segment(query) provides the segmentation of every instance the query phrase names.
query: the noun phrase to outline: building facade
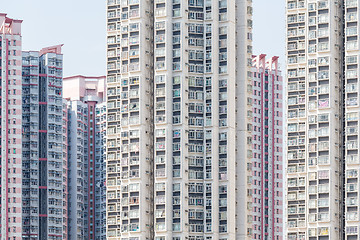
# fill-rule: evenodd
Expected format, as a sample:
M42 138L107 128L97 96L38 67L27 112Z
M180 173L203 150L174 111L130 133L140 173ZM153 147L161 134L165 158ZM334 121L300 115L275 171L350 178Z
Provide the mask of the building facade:
M107 80L107 219L107 239L123 239L140 240L149 239L162 240L166 239L177 240L183 239L202 240L248 239L252 237L252 142L252 91L251 0L225 1L169 1L161 0L150 2L142 0L120 1L109 0L107 6L107 59L108 63Z
M69 142L68 133L68 116L67 105L67 101L63 99L63 104L62 108L63 116L63 139L62 143L63 153L63 165L62 169L63 175L63 239L65 240L70 239L68 235L69 221L69 208L68 195L69 197L68 188L68 181L69 176L68 165L68 147Z
M77 76L64 79L65 94L63 94L62 61L61 45L45 48L39 51L21 51L21 20L12 19L0 13L0 34L1 104L1 158L1 225L0 238L15 240L26 239L30 240L41 239L106 239L105 207L106 203L105 167L106 104L102 103L105 98L105 77L89 77Z
M23 227L22 234L23 239L64 239L64 230L67 226L66 219L66 212L63 211L63 207L67 200L64 196L64 181L63 177L64 145L63 111L62 88L62 62L61 45L45 48L39 51L22 52L22 142L23 149L22 154L22 219Z
M87 110L87 105L83 103L75 101L67 104L69 120L68 123L69 148L68 155L68 168L69 176L68 174L69 184L68 188L69 210L69 235L70 239L82 239L86 236L88 229L86 224L87 222L87 200L86 194L88 189L86 176L89 176L84 172L87 170L84 165L87 165L88 156L87 158L88 149L87 118L88 113Z
M95 160L95 170L96 174L95 187L95 230L96 236L100 236L96 239L106 240L106 132L107 128L106 121L106 102L96 104L96 124L95 151L96 155Z
M13 239L18 240L22 239L21 228L22 230L22 220L21 216L22 208L22 163L21 159L22 155L22 137L21 133L22 115L22 101L21 97L22 85L21 69L22 63L22 57L21 52L22 48L21 29L22 20L9 19L6 14L0 13L0 56L1 104L0 108L1 116L1 143L0 147L1 151L1 190L0 195L1 203L1 226L0 239Z
M105 96L105 77L95 77L73 76L64 78L64 97L68 102L68 116L69 156L68 160L69 180L69 239L105 239L105 198L106 194L104 189L105 185L105 177L104 173L105 169L104 146L105 128L104 121L106 118L106 106L102 103Z
M344 8L344 44L345 54L344 52L343 67L345 72L343 75L345 81L341 84L346 87L341 91L343 99L340 101L345 108L342 112L343 125L342 125L344 133L343 143L340 148L344 155L342 163L345 163L345 172L341 176L346 178L343 181L344 186L342 198L346 201L342 204L342 208L345 209L345 222L343 232L346 235L345 239L360 239L360 219L359 212L360 208L359 201L359 173L360 169L359 150L359 115L360 111L359 100L359 44L359 9L360 5L359 1L354 1L346 0Z
M357 176L358 151L357 147L358 141L357 131L358 127L357 70L358 52L357 37L354 32L357 27L357 9L358 1L329 1L325 0L307 1L287 1L287 125L286 208L287 239L358 239L358 206L356 200L358 195Z
M253 239L283 239L283 155L283 110L282 99L283 81L278 64L278 57L273 57L267 60L265 54L253 57L253 95L252 99L253 103L253 150L252 173L253 189L252 193L253 199Z

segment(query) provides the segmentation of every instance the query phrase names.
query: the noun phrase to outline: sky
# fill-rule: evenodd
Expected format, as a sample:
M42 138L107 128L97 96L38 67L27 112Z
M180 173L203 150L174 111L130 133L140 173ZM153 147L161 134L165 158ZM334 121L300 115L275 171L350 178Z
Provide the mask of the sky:
M23 50L39 50L44 47L60 44L64 44L63 48L64 60L64 77L75 75L79 75L96 76L105 75L106 71L106 0L100 0L7 0L0 0L0 12L8 14L8 17L23 20L22 28L23 44ZM253 18L254 23L253 34L253 48L254 54L259 54L263 53L269 56L280 56L281 67L284 67L285 41L285 0L253 0L254 15Z
M63 48L64 60L64 77L76 75L98 76L105 75L106 71L106 13L105 0L0 0L0 12L7 13L7 17L23 20L22 29L23 50L39 50L44 47L60 44L64 44Z
M253 53L257 55L262 53L268 55L268 57L273 56L279 56L280 66L282 71L286 70L285 69L285 4L286 0L253 0Z

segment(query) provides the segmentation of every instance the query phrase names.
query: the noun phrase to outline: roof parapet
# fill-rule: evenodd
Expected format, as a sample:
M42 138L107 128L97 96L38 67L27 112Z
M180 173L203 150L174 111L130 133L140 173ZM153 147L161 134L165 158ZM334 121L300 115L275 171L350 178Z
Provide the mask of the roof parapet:
M6 17L8 15L4 13L0 13L0 32L4 34L19 35L21 35L21 26L22 20L19 20Z
M43 55L47 53L51 53L62 54L61 51L61 49L64 44L60 44L58 45L42 48L40 51L40 55Z

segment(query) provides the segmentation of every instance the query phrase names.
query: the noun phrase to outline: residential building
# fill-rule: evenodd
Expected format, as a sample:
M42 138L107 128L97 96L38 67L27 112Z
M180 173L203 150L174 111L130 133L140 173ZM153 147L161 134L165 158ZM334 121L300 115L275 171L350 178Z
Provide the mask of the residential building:
M360 221L359 212L360 208L359 201L359 173L360 169L359 150L359 115L360 111L359 100L359 54L360 52L358 40L360 36L357 29L359 28L359 10L360 2L347 0L343 6L344 12L343 11L344 30L342 31L344 38L337 41L339 43L344 40L344 45L341 49L345 50L345 53L341 53L344 58L339 57L344 72L339 74L344 78L340 85L339 89L335 89L334 94L342 93L340 103L345 109L340 110L340 120L342 123L342 136L337 130L336 133L342 138L338 147L342 155L341 160L336 159L336 161L341 163L341 169L346 172L339 174L341 178L339 182L342 183L342 191L343 195L341 195L343 201L340 206L345 212L339 212L340 219L345 220L342 231L345 235L345 239L360 239ZM331 54L329 61L333 60L333 55ZM338 91L341 87L346 89Z
M63 176L66 170L64 152L66 133L63 126L64 118L62 92L62 64L63 56L61 53L61 45L45 48L39 51L27 51L22 53L22 163L22 208L22 222L23 226L22 235L22 239L66 239L67 214L63 207L67 202L66 195Z
M91 77L75 76L64 79L65 94L63 94L62 62L61 45L44 48L39 51L21 51L21 20L9 19L6 14L0 14L0 41L1 97L1 126L4 130L1 136L2 145L1 180L1 239L19 240L24 239L106 239L106 218L105 166L106 104L102 103L105 98L105 77Z
M278 57L273 57L267 60L265 54L253 57L253 95L252 99L253 103L253 153L252 172L253 190L252 194L253 200L253 235L252 239L283 239L283 149L283 109L282 98L283 84L283 80L279 68Z
M69 216L68 209L69 211L68 192L68 176L69 172L68 171L68 145L69 141L68 136L68 116L67 105L67 101L63 99L63 104L62 108L63 116L63 139L62 143L63 153L63 202L63 239L65 240L69 239L68 232L69 224Z
M238 0L234 1L220 0L171 1L159 0L152 2L141 0L120 1L108 0L107 5L107 141L107 180L107 238L139 240L151 239L160 240L168 239L175 240L185 239L200 240L251 239L252 235L252 129L252 34L252 8L250 0Z
M287 0L287 100L286 109L287 113L286 140L287 161L286 172L286 239L358 239L358 205L354 204L358 196L357 179L358 165L358 137L357 133L359 113L358 108L357 61L359 55L356 32L357 24L357 11L358 1L300 0L295 1Z
M96 151L95 166L96 177L95 186L95 200L96 198L95 207L95 231L97 238L95 239L99 239L106 240L106 132L107 128L106 121L106 102L96 104L96 125L95 129L96 133L95 141L95 153Z
M70 239L84 239L88 232L87 220L88 213L87 211L88 207L87 196L88 189L87 180L87 176L85 165L87 166L88 155L88 141L87 126L88 118L87 105L77 101L67 103L69 109L68 114L69 118L68 125L69 148L68 155L68 178L69 182L68 189L68 196L69 206L68 210L69 218L69 228L68 230Z
M22 211L22 162L21 158L22 154L22 130L21 126L22 122L22 101L21 97L22 81L21 73L22 57L21 53L22 47L21 25L22 21L9 18L6 14L0 13L0 57L1 103L0 107L1 117L1 142L0 146L1 152L1 170L0 199L1 208L0 212L1 220L1 224L0 239L13 239L18 240L22 239L21 229L22 225L21 213Z
M73 76L64 78L64 97L68 102L68 134L69 140L68 144L69 148L68 169L69 173L68 177L69 181L69 239L105 239L105 214L105 162L104 151L105 132L106 106L102 103L105 97L105 77L95 77Z

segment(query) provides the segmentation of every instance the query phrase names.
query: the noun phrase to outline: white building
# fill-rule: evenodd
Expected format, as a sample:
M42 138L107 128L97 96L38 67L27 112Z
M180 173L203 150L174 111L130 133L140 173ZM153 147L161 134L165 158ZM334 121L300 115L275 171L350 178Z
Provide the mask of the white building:
M107 104L107 239L138 240L152 239L159 240L178 240L182 239L201 240L250 239L252 234L251 196L252 126L252 108L251 104L252 88L251 60L252 48L251 43L252 9L250 0L219 0L172 1L158 0L154 2L142 0L108 1L107 10L108 41Z
M357 216L358 212L358 204L351 205L357 201L358 195L357 175L359 163L357 144L358 140L357 132L359 114L357 92L358 51L357 38L353 31L357 28L357 9L358 1L302 0L293 1L287 0L287 7L287 145L286 217L287 239L357 239L359 221ZM344 33L346 41L345 46L343 41Z
M95 140L95 189L95 232L96 240L106 240L106 102L96 104L96 124L95 129L96 133Z

